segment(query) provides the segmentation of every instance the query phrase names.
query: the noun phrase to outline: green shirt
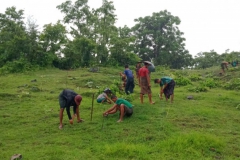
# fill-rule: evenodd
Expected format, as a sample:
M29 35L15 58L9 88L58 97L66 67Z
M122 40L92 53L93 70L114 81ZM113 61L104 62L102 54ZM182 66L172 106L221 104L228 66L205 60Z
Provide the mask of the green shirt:
M120 98L118 98L115 103L115 104L119 105L124 104L126 107L131 108L132 108L133 105L131 103L124 99Z
M162 86L171 82L172 78L168 77L162 77L161 79L160 86Z

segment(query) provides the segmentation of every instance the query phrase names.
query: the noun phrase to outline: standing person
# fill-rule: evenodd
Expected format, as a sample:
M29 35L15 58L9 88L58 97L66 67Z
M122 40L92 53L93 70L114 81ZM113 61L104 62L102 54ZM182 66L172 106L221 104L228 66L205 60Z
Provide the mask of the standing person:
M223 61L221 64L221 67L222 71L221 69L222 72L220 73L224 74L225 72L225 67L228 71L228 64L230 64L230 62Z
M135 86L134 83L134 76L132 71L130 70L128 65L125 65L125 68L124 73L119 72L121 73L119 74L123 77L127 77L126 85L125 88L125 92L126 94L133 93L133 90Z
M136 76L138 80L138 85L140 85L139 78L139 69L142 67L141 64L143 62L139 61L136 65L135 69L136 73Z
M171 103L173 103L174 96L174 92L175 82L172 78L168 77L163 77L160 79L155 79L154 81L155 83L159 83L160 85L160 99L162 99L162 94L164 93L166 100L167 102L170 97L171 95Z
M118 111L120 111L120 117L118 121L116 122L121 122L123 121L123 117L125 116L130 117L133 113L133 105L129 102L126 100L119 98L115 97L117 96L112 96L111 99L116 103L113 106L103 113L103 116L108 116L108 114L113 114L117 112Z
M111 99L109 97L111 94L112 93L110 89L108 88L107 88L103 91L104 92L97 97L97 101L98 103L102 103L107 102L111 104Z
M150 81L150 77L148 67L150 64L148 62L144 61L144 65L141 69L140 67L139 74L139 80L141 89L140 94L140 98L142 105L143 103L143 96L144 94L148 94L148 96L150 104L154 104L156 102L152 102L151 86Z
M82 96L78 94L73 91L68 89L65 89L60 93L59 98L60 110L59 114L60 122L59 129L61 129L63 128L63 124L62 122L63 118L63 114L65 107L66 109L69 120L69 123L72 124L74 119L76 115L77 117L77 121L78 123L83 121L80 117L79 111L79 107L82 100ZM70 109L70 106L73 106L73 110L74 114L72 118L71 116Z

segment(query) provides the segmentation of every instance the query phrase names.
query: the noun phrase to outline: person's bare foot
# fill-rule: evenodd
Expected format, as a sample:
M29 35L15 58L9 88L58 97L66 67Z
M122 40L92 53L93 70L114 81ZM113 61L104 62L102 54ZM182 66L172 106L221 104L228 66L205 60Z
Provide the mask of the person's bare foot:
M122 122L122 120L120 118L117 122L120 123L118 122Z
M77 119L77 123L80 123L85 121L83 119L79 119L78 121Z
M73 124L73 119L69 120L69 123L72 124Z
M62 129L63 127L62 123L60 126L59 124L59 129Z
M150 104L155 104L155 102L151 102Z

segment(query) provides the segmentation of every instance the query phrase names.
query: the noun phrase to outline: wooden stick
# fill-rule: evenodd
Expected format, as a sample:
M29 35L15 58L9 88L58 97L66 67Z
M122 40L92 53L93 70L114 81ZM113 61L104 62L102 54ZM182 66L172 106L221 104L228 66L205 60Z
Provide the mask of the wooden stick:
M92 102L91 115L91 122L92 120L93 109L94 101L94 94L96 93L93 93L92 98Z

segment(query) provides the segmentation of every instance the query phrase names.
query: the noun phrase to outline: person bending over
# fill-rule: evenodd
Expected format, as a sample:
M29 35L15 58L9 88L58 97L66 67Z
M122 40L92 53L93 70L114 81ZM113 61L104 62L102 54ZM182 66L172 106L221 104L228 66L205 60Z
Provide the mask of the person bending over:
M129 102L128 101L121 98L117 98L116 96L112 96L111 99L116 103L113 106L103 113L103 116L108 116L108 114L113 114L117 112L118 110L120 113L120 117L118 121L116 122L121 122L123 121L123 117L125 116L130 117L133 113L133 105Z
M230 62L223 61L221 64L221 73L224 74L225 73L225 69L229 70L228 69L228 64L230 64Z
M79 111L79 107L82 100L82 96L78 94L73 91L68 89L65 89L60 93L59 98L60 110L59 114L60 122L59 129L61 129L63 128L63 124L62 122L63 118L63 114L65 107L66 109L69 120L69 123L72 124L74 119L76 115L77 117L77 121L78 123L83 121L80 117ZM72 118L70 111L70 106L73 106L73 110L74 114Z
M171 103L173 102L174 96L174 92L175 82L172 78L168 77L163 77L160 79L155 79L154 81L155 83L159 83L160 85L160 99L162 99L162 94L164 93L166 100L167 102L170 97L171 95Z

